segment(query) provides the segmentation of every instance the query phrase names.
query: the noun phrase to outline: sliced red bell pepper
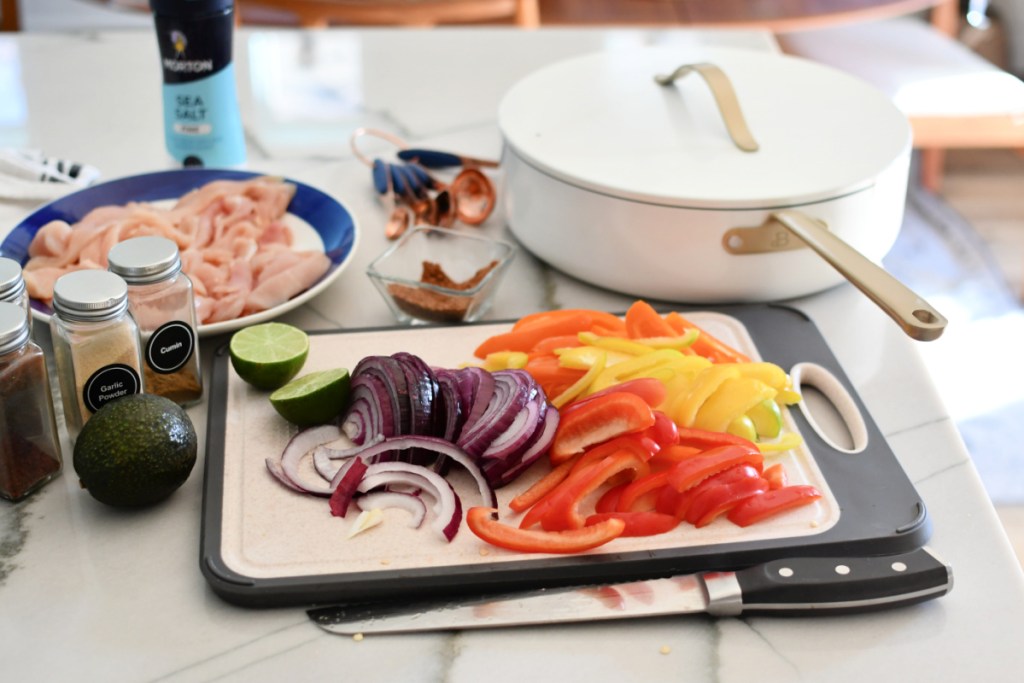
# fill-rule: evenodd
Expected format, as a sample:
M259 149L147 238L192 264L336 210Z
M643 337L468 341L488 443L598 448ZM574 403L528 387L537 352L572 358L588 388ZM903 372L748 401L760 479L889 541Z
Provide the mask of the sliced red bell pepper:
M515 551L527 553L542 553L565 554L577 553L600 546L620 536L627 525L622 519L611 518L592 525L576 529L557 532L523 529L499 522L492 517L497 511L492 508L474 507L468 511L466 518L468 526L473 533L483 540L493 545Z
M645 401L635 394L624 392L614 392L593 400L587 401L574 410L563 412L549 453L550 461L556 465L592 446L624 434L641 432L653 426L655 419L653 411Z
M765 492L740 503L729 512L728 519L739 526L744 527L785 511L791 509L812 503L822 497L821 493L814 487L809 485L794 485Z
M599 513L614 512L616 511L619 498L622 492L629 484L629 481L621 484L611 487L604 492L595 504L595 512Z
M581 456L577 456L560 464L551 470L527 489L509 502L510 509L516 512L522 512L535 504L567 478Z
M655 509L660 512L673 515L681 519L685 518L692 502L697 495L708 488L734 483L745 478L758 478L760 474L756 468L750 465L737 465L711 476L685 491L678 492L671 486L667 485L660 490L655 505Z
M713 431L690 427L678 427L678 444L695 447L705 450L726 445L739 445L757 450L756 444L749 440L726 432Z
M615 511L624 512L634 511L636 503L645 495L667 485L669 470L658 471L636 479L627 485L620 495Z
M763 462L763 455L755 448L748 448L737 445L729 445L712 449L697 457L682 461L669 471L668 484L678 491L684 491L694 486L708 477L735 466L745 464L752 465L760 472Z
M785 487L788 483L788 478L784 469L781 463L777 463L765 469L762 476L768 481L770 489L775 490Z
M635 433L619 436L591 447L574 459L573 469L577 470L591 463L613 454L621 450L629 451L645 462L649 461L660 449L657 443L642 433Z
M617 512L595 513L586 518L587 526L604 522L611 519L619 519L624 522L625 527L621 535L625 537L650 536L665 533L675 528L680 524L680 520L674 516L651 511L641 511L637 512Z
M658 410L654 411L655 420L654 425L645 431L644 434L652 439L663 449L668 447L677 445L679 437L678 428L675 422L664 413Z
M685 515L686 521L700 528L709 524L720 515L729 511L746 499L768 491L768 482L760 477L743 477L731 483L717 485L706 488L702 487L694 496Z
M680 462L684 460L699 456L705 450L689 446L682 446L677 444L669 447L663 448L653 455L649 463L653 471L658 471L673 467Z
M573 473L547 497L528 511L521 524L522 528L528 528L538 521L544 529L549 531L579 528L585 525L586 517L578 510L584 499L619 473L629 470L633 472L634 477L646 475L649 471L646 463L634 454L627 451L620 451Z
M577 347L582 345L577 333L572 335L564 335L549 337L542 340L536 344L529 350L528 355L532 357L546 355L553 355L556 349Z

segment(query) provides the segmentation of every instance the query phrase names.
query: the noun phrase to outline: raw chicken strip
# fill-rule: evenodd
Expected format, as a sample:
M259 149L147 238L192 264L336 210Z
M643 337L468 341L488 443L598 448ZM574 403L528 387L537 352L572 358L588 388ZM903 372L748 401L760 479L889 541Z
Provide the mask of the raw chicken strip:
M292 251L293 235L283 218L297 188L279 178L258 177L246 180L216 180L184 195L169 209L137 202L95 208L74 225L55 220L41 227L29 247L30 258L24 267L26 285L32 298L46 302L52 298L53 283L64 273L85 268L106 268L109 249L122 240L144 235L160 235L176 241L181 253L183 270L194 283L198 316L201 323L219 322L279 305L303 291L320 279L331 264L323 253Z

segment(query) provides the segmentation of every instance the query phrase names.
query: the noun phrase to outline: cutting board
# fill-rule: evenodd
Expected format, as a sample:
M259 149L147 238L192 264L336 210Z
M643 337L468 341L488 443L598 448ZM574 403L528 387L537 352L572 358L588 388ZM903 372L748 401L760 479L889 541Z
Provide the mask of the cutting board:
M326 499L289 491L267 472L265 458L278 456L297 429L276 415L265 393L243 383L232 370L226 347L216 352L210 389L201 546L201 569L214 591L229 602L251 606L303 605L503 591L578 583L631 580L693 571L733 569L794 554L880 554L910 550L926 542L931 529L923 503L816 327L797 310L771 304L683 312L696 323L753 358L775 363L786 369L809 364L832 376L863 420L865 443L855 450L838 445L823 416L790 409L784 415L785 429L802 435L803 446L766 458L766 463L782 462L791 483L812 483L825 495L816 503L742 529L722 518L699 530L684 524L672 532L647 538L620 538L600 548L573 556L523 554L488 546L463 525L451 543L430 528L429 519L419 528L411 528L406 511L386 509L383 524L349 538L354 511L344 518L332 517ZM473 349L487 337L509 329L510 323L312 333L310 354L302 373L337 367L353 368L362 357L410 351L434 366L454 367L474 361ZM518 524L506 503L548 470L543 460L497 494L504 521ZM457 470L448 477L467 507L484 504L469 477Z

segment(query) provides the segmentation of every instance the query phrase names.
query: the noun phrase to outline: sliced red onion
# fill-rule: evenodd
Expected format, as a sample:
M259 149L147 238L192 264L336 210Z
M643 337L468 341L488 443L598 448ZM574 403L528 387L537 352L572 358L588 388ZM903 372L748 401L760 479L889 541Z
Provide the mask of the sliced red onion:
M362 510L393 508L400 508L409 512L411 516L409 526L413 528L420 528L427 512L426 504L422 498L411 494L392 491L372 491L356 498L355 503Z
M358 486L363 479L368 467L365 460L360 457L352 457L345 461L329 485L333 490L330 496L329 504L332 516L345 517L350 503L357 490Z
M290 480L284 472L279 460L271 458L266 458L265 462L269 472L282 484L291 490L302 493L308 493Z
M368 492L380 486L384 486L394 483L419 484L433 495L436 501L434 506L435 518L433 525L448 541L452 540L460 527L462 518L462 508L460 498L447 480L426 467L403 462L383 462L370 465L358 486L359 492Z
M497 506L496 497L492 488L478 467L465 452L453 444L436 437L414 435L388 438L364 448L360 453L360 457L372 462L375 456L388 451L400 451L408 449L421 449L431 451L448 458L462 466L470 473L477 485L483 502L493 507Z
M327 481L331 481L343 465L340 461L347 459L359 453L365 446L357 446L349 448L332 448L326 445L320 445L313 450L314 469ZM383 436L376 436L365 445L371 445L381 440Z
M280 464L284 474L294 485L307 492L317 495L329 496L332 490L324 481L304 481L299 468L302 459L315 448L341 438L342 434L340 428L336 425L322 425L305 429L299 432L290 439L281 456Z
M545 453L549 450L554 438L560 419L560 414L556 409L550 408L546 412L544 421L537 430L534 441L529 445L519 457L519 463L509 467L506 462L488 469L489 462L484 464L482 468L495 488L507 485L524 472Z
M478 419L469 418L457 442L459 446L475 457L480 456L496 438L508 430L518 413L537 393L536 385L526 372L518 370L492 372L495 387L488 405Z

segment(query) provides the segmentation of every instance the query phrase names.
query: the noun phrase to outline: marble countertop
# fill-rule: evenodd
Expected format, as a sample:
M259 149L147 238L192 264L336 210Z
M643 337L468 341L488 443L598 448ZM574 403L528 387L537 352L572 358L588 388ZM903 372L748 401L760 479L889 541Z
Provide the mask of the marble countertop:
M1024 578L957 431L909 339L852 286L789 302L815 321L927 505L934 529L929 546L954 568L955 587L950 595L918 606L869 615L786 619L685 617L485 631L347 638L323 633L298 609L244 609L216 597L198 568L202 505L202 456L190 480L164 504L128 514L99 505L78 487L65 440L65 474L21 504L0 503L0 668L5 679L32 681L260 681L328 679L412 681L633 680L718 681L1007 680L1024 667L1018 620L1024 617ZM770 36L758 33L700 31L451 29L429 30L240 31L236 39L239 86L249 144L249 169L290 176L337 196L357 217L362 236L353 261L331 289L282 319L308 329L352 329L395 324L390 313L365 275L366 265L387 246L367 167L350 154L347 137L358 126L376 126L429 146L496 159L502 148L495 115L500 96L516 79L553 60L596 50L623 50L642 45L710 43L774 50ZM163 147L158 60L155 39L148 31L61 35L29 34L0 36L0 147L34 147L56 156L94 164L109 178L171 167ZM622 312L632 298L587 286L548 268L521 249L488 317L501 320L552 307L591 307ZM32 209L32 204L0 200L2 224L12 226ZM481 228L486 234L513 239L497 216ZM206 434L206 405L189 410L202 440ZM219 339L202 346L208 362Z

